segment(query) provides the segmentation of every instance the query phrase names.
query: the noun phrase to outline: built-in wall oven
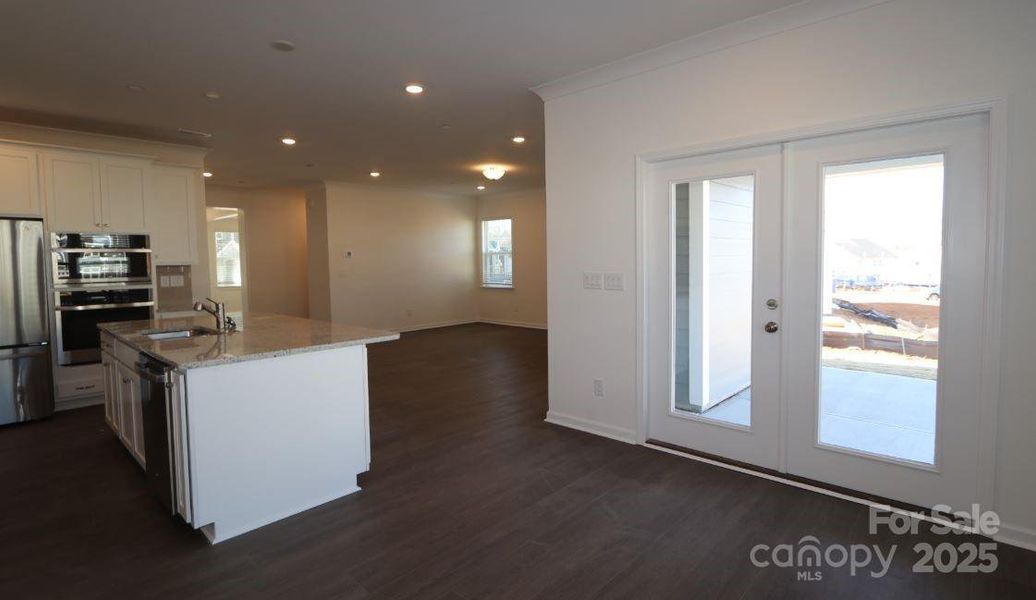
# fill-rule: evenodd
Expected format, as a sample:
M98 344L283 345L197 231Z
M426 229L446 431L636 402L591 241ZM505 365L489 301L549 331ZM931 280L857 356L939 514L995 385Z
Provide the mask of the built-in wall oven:
M152 317L155 303L152 279L151 253L148 236L131 234L51 233L51 244L57 363L61 365L89 364L101 361L98 323L148 319Z

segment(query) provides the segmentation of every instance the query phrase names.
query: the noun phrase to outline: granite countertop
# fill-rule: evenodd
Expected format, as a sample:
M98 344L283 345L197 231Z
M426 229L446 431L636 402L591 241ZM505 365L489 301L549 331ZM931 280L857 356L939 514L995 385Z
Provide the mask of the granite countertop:
M105 323L99 324L98 328L109 333L122 342L180 369L189 369L359 345L395 340L399 338L399 333L276 314L248 313L236 319L238 326L237 330L223 334L161 340L148 339L147 334L198 327L214 329L215 319L206 312L195 316Z

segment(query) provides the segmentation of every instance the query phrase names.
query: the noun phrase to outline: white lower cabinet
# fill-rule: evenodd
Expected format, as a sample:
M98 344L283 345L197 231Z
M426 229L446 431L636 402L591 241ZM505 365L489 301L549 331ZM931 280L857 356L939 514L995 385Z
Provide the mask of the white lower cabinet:
M113 342L102 334L102 378L104 390L105 418L112 430L141 466L146 468L146 461L141 390L141 380L134 368L118 357L130 349L129 345ZM189 452L187 429L187 389L185 376L173 370L170 374L170 384L167 397L169 419L167 424L173 469L171 475L175 488L174 509L188 524L192 523L192 505Z
M114 355L107 352L102 352L102 380L104 387L104 399L106 420L118 437L141 466L145 466L144 438L140 389L140 379L134 370L116 359Z

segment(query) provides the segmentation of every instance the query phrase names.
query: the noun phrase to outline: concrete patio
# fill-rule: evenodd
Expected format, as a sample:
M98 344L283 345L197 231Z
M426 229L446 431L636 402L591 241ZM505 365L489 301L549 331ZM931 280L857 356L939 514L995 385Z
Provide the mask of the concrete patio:
M830 367L823 367L822 372L822 392L820 430L820 439L822 443L900 459L930 464L934 463L936 408L936 381L932 380ZM750 425L751 393L750 388L706 412L706 417L746 426Z

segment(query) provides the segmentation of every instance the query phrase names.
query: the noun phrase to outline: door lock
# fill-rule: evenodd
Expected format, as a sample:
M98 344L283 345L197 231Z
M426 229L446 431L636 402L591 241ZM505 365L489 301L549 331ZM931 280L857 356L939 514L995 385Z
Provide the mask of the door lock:
M765 303L767 308L771 310L775 310L779 305L778 301L774 298L770 298Z
M768 333L774 333L778 331L779 327L778 323L773 321L769 321L764 326L764 330Z

